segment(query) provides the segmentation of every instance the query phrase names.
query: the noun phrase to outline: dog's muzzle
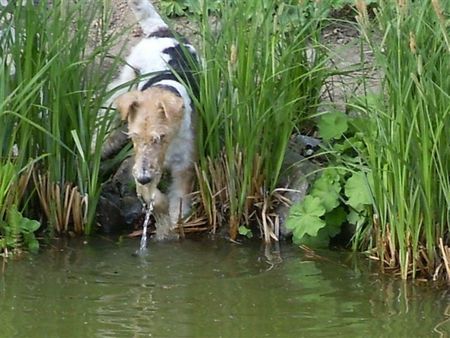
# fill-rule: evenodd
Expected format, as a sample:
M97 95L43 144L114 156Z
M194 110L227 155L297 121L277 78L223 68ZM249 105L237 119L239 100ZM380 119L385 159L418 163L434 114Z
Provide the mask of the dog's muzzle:
M133 168L133 175L137 183L144 185L154 183L158 184L159 180L161 176L161 167L158 160L158 153L153 152L149 151L147 144L141 147L135 157L135 162Z
M142 168L141 170L135 171L135 179L138 183L142 185L146 185L151 183L156 180L159 180L160 175L159 171L154 170L150 169Z
M145 185L151 183L152 179L152 176L144 174L142 175L138 175L140 176L136 177L137 182L143 185Z

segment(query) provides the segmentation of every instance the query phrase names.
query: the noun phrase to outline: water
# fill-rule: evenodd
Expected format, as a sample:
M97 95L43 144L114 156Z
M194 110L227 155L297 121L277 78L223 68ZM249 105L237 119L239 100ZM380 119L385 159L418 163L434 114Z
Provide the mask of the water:
M147 206L149 207L145 207L146 213L145 212L145 217L143 225L143 230L141 238L140 245L139 253L143 253L146 250L147 246L147 229L149 224L151 213L152 215L153 209L153 202L152 202Z
M290 245L266 249L258 243L238 245L222 241L194 240L165 243L150 242L152 250L146 255L134 256L139 241L126 239L120 242L104 239L89 239L87 244L73 239L66 245L56 244L38 254L16 261L0 262L0 337L238 337L448 337L450 330L450 295L444 290L403 282L382 276L370 269L367 261L358 259L349 254L326 251L311 256Z

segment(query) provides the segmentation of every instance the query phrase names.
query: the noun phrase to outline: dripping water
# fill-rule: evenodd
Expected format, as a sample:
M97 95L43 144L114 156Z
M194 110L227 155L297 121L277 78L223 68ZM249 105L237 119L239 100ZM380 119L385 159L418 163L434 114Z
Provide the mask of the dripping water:
M147 207L144 203L145 215L145 217L143 225L143 230L140 243L140 247L139 252L141 253L145 251L147 246L147 232L148 226L150 219L150 217L153 211L154 203L152 200Z

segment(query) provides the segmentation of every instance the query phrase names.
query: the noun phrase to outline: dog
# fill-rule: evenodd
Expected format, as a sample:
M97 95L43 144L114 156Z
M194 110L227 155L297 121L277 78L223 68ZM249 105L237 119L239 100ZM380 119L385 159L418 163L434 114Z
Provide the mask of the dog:
M199 64L199 57L194 47L182 38L177 39L168 26L148 0L129 0L128 4L136 16L145 36L131 51L117 79L108 86L109 91L119 88L109 100L127 126L127 132L121 131L109 135L120 139L110 143L116 146L105 146L102 150L102 158L108 158L131 139L133 145L134 161L132 172L136 185L136 193L145 203L154 206L155 213L168 216L168 224L156 224L158 234L163 237L177 225L180 219L188 216L191 209L191 193L193 188L194 172L194 163L196 158L195 143L195 123L193 103L190 93L198 90L192 66ZM157 188L164 170L169 171L172 180L166 195ZM137 88L130 89L123 85L132 81L137 78Z

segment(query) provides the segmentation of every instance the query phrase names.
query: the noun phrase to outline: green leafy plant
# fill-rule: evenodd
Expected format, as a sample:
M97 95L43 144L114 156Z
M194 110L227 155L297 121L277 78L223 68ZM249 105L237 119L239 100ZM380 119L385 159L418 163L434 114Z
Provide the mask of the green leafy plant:
M373 182L370 171L361 162L360 154L362 145L360 141L361 135L355 133L349 126L351 119L342 112L331 112L321 116L318 123L319 134L324 142L324 153L328 158L325 168L321 170L320 174L312 184L308 194L303 200L292 206L285 226L293 232L293 239L294 243L316 247L327 247L333 237L340 233L343 224L347 223L356 227L361 227L367 220L371 210Z
M22 240L24 245L29 251L37 251L39 248L39 243L35 236L35 232L39 229L41 225L38 221L29 219L23 216L21 212L18 211L16 206L14 205L8 210L6 220L0 223L0 248L4 251L7 249L15 249L21 246Z
M160 8L163 14L167 16L182 16L187 14L191 14L200 15L204 13L204 9L207 13L217 13L221 7L221 3L224 1L214 0L201 1L199 0L162 0L160 3ZM235 1L227 1L231 3Z
M348 117L345 113L336 111L336 112L329 113L322 116L319 121L317 126L319 131L319 135L323 140L328 141L335 139L337 140L341 138L348 129Z
M185 11L188 10L190 1L186 0L164 0L160 2L160 8L162 12L165 16L180 16L185 15Z
M247 227L243 226L240 226L238 230L239 234L239 235L244 236L248 238L252 238L253 237L253 233L252 230Z
M20 168L15 162L8 160L2 160L0 163L0 253L6 253L8 249L18 249L24 244L31 250L37 249L38 245L34 237L34 233L40 226L39 222L26 219L17 211L17 204L21 203L27 187L29 183L31 174L33 167L29 166L25 168Z

